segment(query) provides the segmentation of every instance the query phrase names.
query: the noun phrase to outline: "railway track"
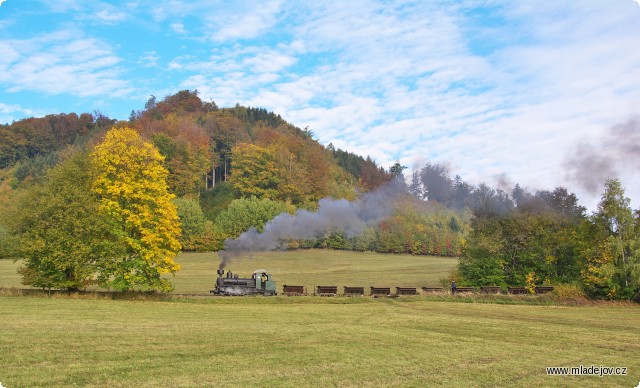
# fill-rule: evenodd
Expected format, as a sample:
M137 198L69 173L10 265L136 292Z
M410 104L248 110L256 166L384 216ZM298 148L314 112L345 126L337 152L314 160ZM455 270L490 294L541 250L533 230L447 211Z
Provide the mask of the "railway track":
M208 297L206 298L214 297L218 297L218 295L208 294L204 294L186 293L169 293L171 294L166 294L167 296L186 297Z
M287 296L313 296L346 297L360 296L373 297L395 297L415 295L422 295L436 293L448 293L448 289L423 287L421 292L416 288L396 287L396 293L392 292L390 287L372 287L370 292L364 293L364 287L345 287L343 293L339 293L336 286L317 286L312 293L308 293L304 286L290 286L284 285L282 293L274 293L270 295ZM132 291L123 291L81 290L74 291L27 288L0 288L0 294L39 295L78 295L108 297L115 299L123 299L140 297L157 298L177 297L186 298L216 298L232 296L260 296L260 294L248 294L226 295L207 293L163 293ZM473 293L492 294L505 294L495 287L483 287L479 289L470 288L462 290L458 288L457 294L469 294ZM524 292L523 287L510 287L506 294L529 294L529 292ZM542 287L536 287L535 294L543 294L553 291L554 287Z

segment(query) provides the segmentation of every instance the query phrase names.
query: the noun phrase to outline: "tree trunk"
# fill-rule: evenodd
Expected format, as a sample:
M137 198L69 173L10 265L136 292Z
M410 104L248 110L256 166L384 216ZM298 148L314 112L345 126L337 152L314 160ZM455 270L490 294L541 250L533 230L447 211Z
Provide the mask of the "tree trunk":
M212 161L212 182L211 189L213 190L215 187L215 161Z

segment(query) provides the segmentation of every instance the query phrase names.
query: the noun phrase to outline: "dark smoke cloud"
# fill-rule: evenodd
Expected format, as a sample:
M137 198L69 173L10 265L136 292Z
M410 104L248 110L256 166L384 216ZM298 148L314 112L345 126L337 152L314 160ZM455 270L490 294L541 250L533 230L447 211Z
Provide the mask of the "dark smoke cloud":
M221 269L225 267L229 261L238 256L248 255L252 252L267 251L272 251L277 249L281 240L292 239L313 239L319 235L334 231L344 231L348 237L352 237L360 233L364 228L377 224L392 213L398 198L404 191L403 187L396 180L371 192L365 193L358 199L354 201L341 200L326 198L319 201L319 207L317 212L313 212L302 209L297 211L294 215L283 213L277 216L266 224L261 234L254 227L245 232L236 239L227 239L224 243L224 250L219 253L222 260L220 264Z
M585 143L580 143L571 158L566 163L568 171L566 178L578 184L587 191L592 194L597 194L605 181L617 175L616 169L614 165L614 160L608 155L602 154L600 150L592 145Z
M505 173L501 173L494 176L495 183L496 187L497 188L509 194L514 187L516 183Z
M587 142L581 142L567 158L564 164L567 171L565 178L578 184L590 193L595 194L600 192L606 180L619 176L620 169L629 168L637 170L640 166L640 117L634 117L624 123L613 126L597 143Z

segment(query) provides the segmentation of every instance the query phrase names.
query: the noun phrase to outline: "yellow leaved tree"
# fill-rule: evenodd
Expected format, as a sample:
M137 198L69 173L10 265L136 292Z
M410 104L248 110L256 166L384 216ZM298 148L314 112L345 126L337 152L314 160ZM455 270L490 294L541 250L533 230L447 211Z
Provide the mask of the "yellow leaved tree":
M160 275L177 272L181 267L173 261L181 247L179 242L180 228L176 208L172 201L173 195L169 193L167 185L168 172L163 165L163 157L153 145L142 138L135 129L126 127L114 128L107 132L102 142L96 146L92 154L92 162L95 169L94 192L99 196L100 202L99 211L111 218L116 226L114 233L124 248L125 253L109 259L101 274L101 283L117 290L139 289L168 291L172 289L172 284Z
M241 143L233 147L232 153L233 167L233 172L230 180L241 196L248 198L254 196L260 199L269 199L273 200L278 199L278 190L281 180L275 159L275 153L273 148L268 148L246 143Z

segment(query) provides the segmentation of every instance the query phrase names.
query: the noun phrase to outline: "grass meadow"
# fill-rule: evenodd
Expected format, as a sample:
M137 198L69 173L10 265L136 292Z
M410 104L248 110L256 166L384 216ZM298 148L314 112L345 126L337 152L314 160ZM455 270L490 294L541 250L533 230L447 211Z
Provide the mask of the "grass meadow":
M421 296L389 299L300 297L176 298L166 301L113 300L64 295L29 297L0 292L0 382L6 387L69 386L207 386L321 387L328 386L416 387L435 386L580 386L593 387L610 386L635 387L640 381L640 342L638 332L640 309L638 305L601 303L584 306L545 306L433 301ZM269 270L281 282L314 286L319 278L323 285L435 286L456 260L325 251L268 253L232 264L228 267L242 275L260 267ZM218 262L214 254L181 255L183 270L175 276L176 293L209 292ZM590 365L627 368L627 376L547 376L545 367ZM19 286L6 271L16 266L0 260L0 287Z
M366 288L371 286L388 287L404 286L408 287L439 286L439 279L447 276L450 270L456 266L458 259L445 257L398 255L385 255L369 252L363 253L344 251L320 250L301 250L297 251L269 252L256 254L252 257L239 258L230 262L225 268L242 277L248 277L257 269L265 269L274 276L280 293L284 284L305 286L311 294L316 285L338 285L341 292L343 286L362 286ZM207 293L215 286L216 271L220 262L216 253L189 253L180 255L176 259L182 266L182 270L172 279L176 293Z

